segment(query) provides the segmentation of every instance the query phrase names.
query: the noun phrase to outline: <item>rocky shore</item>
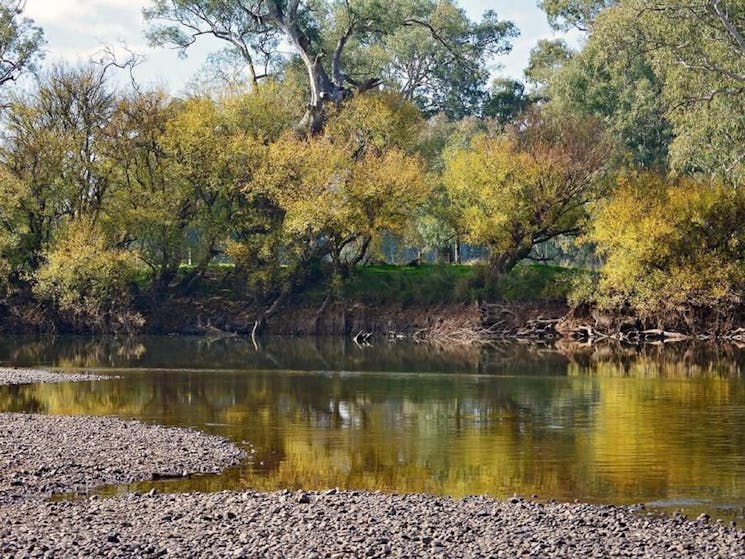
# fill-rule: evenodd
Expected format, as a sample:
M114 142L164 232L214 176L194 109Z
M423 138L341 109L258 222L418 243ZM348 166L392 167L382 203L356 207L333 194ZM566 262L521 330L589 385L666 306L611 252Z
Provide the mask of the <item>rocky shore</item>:
M100 485L221 470L241 459L242 451L227 440L185 429L169 428L112 418L40 416L0 413L0 558L61 557L155 558L161 557L296 558L380 557L555 557L578 558L603 557L671 557L732 558L745 556L745 531L700 517L693 522L680 516L670 518L648 513L641 508L546 502L516 498L500 501L485 497L472 497L459 500L425 495L402 495L332 490L316 493L282 491L273 493L239 492L172 494L145 493L103 499L94 495L83 500L51 502L44 498L54 493L86 491Z
M112 377L83 373L84 374L62 373L34 369L0 368L0 385L15 385L41 383L78 382L104 380Z
M120 484L166 477L178 477L201 473L212 473L236 463L244 455L241 450L225 439L186 429L170 428L107 417L65 417L19 414L0 414L0 504L50 496L55 493L84 492L105 484Z
M624 507L547 503L520 500L499 501L482 497L455 500L422 495L394 495L358 492L330 492L324 493L242 493L134 495L112 499L90 499L80 502L46 503L28 501L0 509L5 519L0 529L0 553L4 557L217 557L240 558L441 557L475 558L498 557L555 557L578 558L610 557L731 558L745 556L745 533L716 523L662 518Z

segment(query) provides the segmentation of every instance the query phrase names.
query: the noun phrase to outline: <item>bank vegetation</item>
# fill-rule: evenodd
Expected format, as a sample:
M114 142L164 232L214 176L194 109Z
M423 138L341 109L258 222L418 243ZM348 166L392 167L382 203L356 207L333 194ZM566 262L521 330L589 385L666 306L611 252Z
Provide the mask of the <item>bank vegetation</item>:
M23 16L23 1L1 0L0 4L2 125L0 129L0 319L5 330L33 329L90 332L147 330L164 313L224 332L197 308L231 307L243 322L240 332L258 336L285 309L313 308L312 324L319 325L330 311L380 303L368 296L377 290L382 300L399 290L398 306L474 305L482 319L480 334L498 331L518 299L558 303L564 318L529 312L523 327L539 326L544 333L630 338L650 335L739 336L745 287L745 166L745 3L741 0L656 1L544 0L541 5L556 30L576 29L584 36L578 49L561 40L540 42L534 49L523 82L490 76L491 64L510 49L518 29L489 10L477 22L452 0L236 2L154 0L145 12L151 43L187 50L205 34L225 44L180 96L126 82L139 58L120 58L111 49L93 63L74 66L42 62L43 31ZM536 274L549 277L537 286L530 283ZM11 85L25 73L26 87Z

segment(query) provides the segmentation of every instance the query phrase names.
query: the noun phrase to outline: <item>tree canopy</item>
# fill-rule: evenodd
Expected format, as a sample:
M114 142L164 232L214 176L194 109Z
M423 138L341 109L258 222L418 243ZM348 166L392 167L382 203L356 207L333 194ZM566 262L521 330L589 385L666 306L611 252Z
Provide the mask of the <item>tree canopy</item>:
M498 296L512 270L530 259L594 269L571 271L591 280L573 288L577 303L647 320L656 313L677 314L684 323L692 313L741 312L745 296L742 222L745 211L745 4L742 0L542 0L550 25L584 37L572 47L562 38L537 42L522 82L493 72L495 56L508 52L518 30L489 10L476 22L453 0L152 0L145 11L151 43L187 51L204 36L213 36L226 47L207 61L207 72L178 97L135 84L116 87L110 75L117 64L38 65L43 32L22 15L24 3L0 0L0 83L4 100L0 139L0 317L17 309L49 311L53 323L80 329L137 329L142 316L170 300L191 297L207 284L252 316L255 333L284 304L304 295L343 302L361 267L377 260L404 262L469 260L482 270L452 291L453 300ZM249 83L212 80L237 60L246 69ZM9 85L21 72L34 69L23 88Z
M246 62L252 84L278 71L289 60L279 53L279 45L289 45L306 69L309 89L308 111L301 125L317 133L323 124L325 103L343 101L355 92L363 92L385 82L394 87L407 99L414 101L428 113L443 111L457 118L476 106L483 95L489 57L510 51L509 39L518 35L513 23L499 20L495 12L487 11L480 23L469 20L464 11L449 0L408 0L404 2L388 0L365 0L314 2L292 0L288 2L270 1L154 0L144 13L151 25L149 35L152 44L171 45L185 52L201 35L211 35L226 42Z
M42 29L34 24L33 20L22 16L26 4L25 0L0 0L0 86L8 82L16 80L22 71L32 69L42 55L41 51L44 41L44 37Z

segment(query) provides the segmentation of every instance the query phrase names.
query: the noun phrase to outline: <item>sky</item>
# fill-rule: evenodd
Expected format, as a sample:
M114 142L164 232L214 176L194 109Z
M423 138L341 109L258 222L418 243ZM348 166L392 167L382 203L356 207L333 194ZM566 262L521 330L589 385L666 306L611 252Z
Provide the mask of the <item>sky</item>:
M217 40L204 40L191 47L187 59L179 58L175 52L166 48L149 48L144 35L145 24L141 14L142 8L149 4L149 0L27 0L26 14L44 29L47 42L45 49L47 61L83 62L98 58L106 45L126 44L129 49L145 57L145 61L135 69L135 77L141 85L163 87L175 94L182 91L189 80L203 64L207 54L222 47ZM513 41L513 50L511 54L499 57L495 62L502 67L495 70L494 75L522 78L522 72L527 64L531 48L541 39L560 36L551 30L542 11L537 8L535 0L461 0L460 4L474 20L489 8L495 10L500 18L514 21L522 35Z

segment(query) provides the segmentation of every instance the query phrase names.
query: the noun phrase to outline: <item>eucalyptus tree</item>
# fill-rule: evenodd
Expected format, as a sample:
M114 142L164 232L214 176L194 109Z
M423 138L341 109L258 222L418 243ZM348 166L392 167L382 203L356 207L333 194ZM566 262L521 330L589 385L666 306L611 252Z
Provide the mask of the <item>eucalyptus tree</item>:
M209 35L226 42L229 48L240 54L248 67L253 85L285 64L288 59L279 52L289 47L301 61L307 72L310 92L306 112L299 126L317 134L324 125L327 103L338 103L355 94L375 88L385 82L393 82L405 97L434 112L448 108L455 110L460 102L472 100L486 75L485 67L489 56L509 51L509 39L517 34L511 22L499 20L494 12L488 11L481 22L473 22L450 0L191 0L152 0L152 4L143 12L150 23L149 37L152 44L173 46L184 52L202 36Z
M25 0L0 0L0 85L16 80L23 70L32 68L41 55L41 48L44 43L43 30L34 24L33 20L22 16L26 4Z
M604 9L618 4L618 0L540 0L538 3L539 7L546 13L550 24L554 29L566 31L573 28L585 32L590 32L594 25L596 18Z
M621 0L593 13L587 41L582 49L554 75L548 90L558 110L588 113L602 119L617 136L623 139L633 165L640 168L664 168L670 165L679 173L691 173L723 178L734 185L744 181L745 105L745 2L741 0L696 0L684 3L674 0Z
M576 53L569 47L565 40L561 39L552 40L546 39L538 41L537 45L531 50L528 66L524 69L524 74L528 81L541 95L545 95L547 90L555 76L558 74L559 70L569 63Z
M485 102L483 112L485 116L493 118L500 124L504 125L512 123L528 110L536 99L526 92L525 84L519 81L506 78L502 78L493 80L488 97Z
M745 179L745 87L745 0L699 0L683 3L670 0L655 0L651 1L627 0L619 5L607 25L626 30L639 29L638 45L630 44L624 48L647 51L651 66L664 84L664 97L669 107L669 118L674 127L675 138L671 146L671 162L679 171L700 173L709 176L720 176L734 184L741 184Z

